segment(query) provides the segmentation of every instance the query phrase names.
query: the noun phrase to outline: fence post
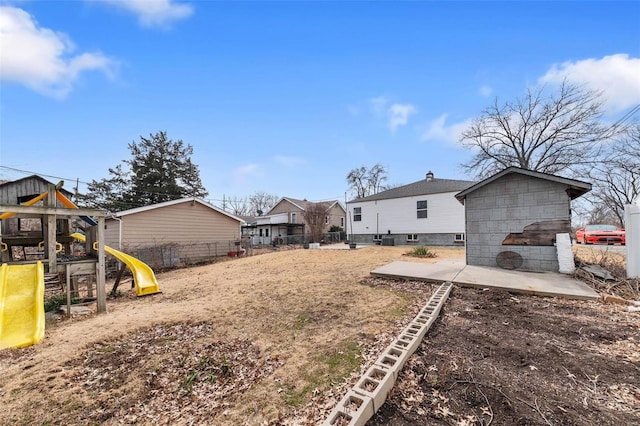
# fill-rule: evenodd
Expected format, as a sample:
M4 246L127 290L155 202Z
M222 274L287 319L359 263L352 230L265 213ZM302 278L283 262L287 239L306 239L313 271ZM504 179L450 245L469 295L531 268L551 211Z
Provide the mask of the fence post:
M630 205L625 205L625 231L626 235L627 263L627 278L631 278L640 277L640 204Z

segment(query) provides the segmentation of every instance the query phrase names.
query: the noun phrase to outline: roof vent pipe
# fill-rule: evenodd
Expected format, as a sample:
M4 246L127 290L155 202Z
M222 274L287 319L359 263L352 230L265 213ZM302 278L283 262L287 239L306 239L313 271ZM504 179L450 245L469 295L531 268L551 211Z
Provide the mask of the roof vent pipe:
M426 175L426 180L428 181L432 181L434 179L434 175L432 171L428 171Z

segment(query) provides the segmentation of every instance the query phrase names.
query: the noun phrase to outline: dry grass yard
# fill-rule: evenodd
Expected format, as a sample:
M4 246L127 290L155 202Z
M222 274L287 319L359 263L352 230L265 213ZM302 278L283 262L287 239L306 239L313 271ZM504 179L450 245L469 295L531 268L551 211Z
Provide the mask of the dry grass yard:
M285 250L159 274L162 294L137 299L124 287L122 296L108 301L108 314L49 321L44 341L34 347L0 352L0 425L106 424L215 425L318 425L365 369L430 296L436 285L371 279L368 273L376 267L402 258L409 248L373 246L356 250ZM637 347L640 340L639 313L626 312L625 306L512 295L508 293L455 288L433 329L403 371L388 401L369 424L528 424L640 424L640 363ZM462 248L431 248L439 258L410 258L414 261L431 263L446 257L464 257Z
M371 269L402 257L407 248L374 246L356 250L287 250L159 274L158 278L163 294L137 299L129 294L108 301L108 314L48 322L44 341L34 347L0 352L0 425L61 424L252 424L298 422L307 418L312 425L339 397L339 387L351 374L357 374L369 353L387 344L403 320L419 303L417 295L387 287L373 287L361 284ZM463 256L463 250L438 249L439 256ZM424 262L432 262L438 259L418 259Z

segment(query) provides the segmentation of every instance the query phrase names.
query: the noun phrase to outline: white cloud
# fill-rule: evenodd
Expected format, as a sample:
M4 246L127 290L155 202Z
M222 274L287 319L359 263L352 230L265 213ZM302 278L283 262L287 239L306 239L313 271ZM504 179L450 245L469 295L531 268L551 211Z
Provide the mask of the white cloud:
M387 98L383 96L379 96L379 97L369 99L369 103L370 107L374 114L381 116L383 115L387 107L388 103L389 102Z
M429 123L426 129L423 133L421 139L425 141L442 141L454 144L458 143L461 133L470 126L472 120L470 119L456 123L448 124L446 122L448 115L445 113L440 116Z
M177 3L172 0L92 0L109 4L137 15L140 24L145 27L164 26L171 24L172 22L188 18L193 14L193 8L190 4L184 3Z
M479 88L479 94L484 97L489 97L492 95L493 91L493 90L490 86L486 85L484 85Z
M348 105L347 107L347 111L350 115L355 116L359 116L360 114L360 109L358 106L354 105Z
M232 171L232 175L233 177L234 183L239 183L244 182L248 178L253 175L255 175L258 171L258 166L255 164L249 164L237 168Z
M0 6L0 43L3 47L0 51L0 79L20 83L40 93L60 98L65 97L72 89L74 83L82 72L91 70L102 71L108 76L112 76L116 65L114 61L99 53L84 53L74 56L68 55L76 49L72 42L67 35L46 28L38 27L37 22L25 11L19 8L8 6Z
M397 103L390 106L387 111L389 120L388 123L389 128L392 133L396 131L399 126L403 126L407 124L410 116L416 113L417 109L413 105L409 104L397 104Z
M296 157L290 156L277 155L273 157L276 162L281 165L287 167L294 167L298 165L302 165L306 163L304 159Z
M561 82L565 79L576 84L583 84L592 90L598 91L602 90L606 101L606 105L611 113L619 112L636 104L640 103L640 58L632 58L627 54L616 54L597 59L592 58L573 62L568 62L553 65L547 73L539 79L539 83L549 83L556 84Z

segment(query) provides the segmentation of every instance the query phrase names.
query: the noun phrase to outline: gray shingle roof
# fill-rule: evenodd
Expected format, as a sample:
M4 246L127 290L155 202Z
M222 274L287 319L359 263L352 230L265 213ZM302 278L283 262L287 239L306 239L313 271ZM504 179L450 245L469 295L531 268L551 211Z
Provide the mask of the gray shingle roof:
M426 179L398 187L362 198L357 198L349 202L357 202L390 199L450 192L458 192L466 189L477 182L472 181L447 179L433 178L429 180Z
M512 174L513 173L527 175L536 178L543 179L567 185L571 199L574 199L588 192L592 189L592 185L590 183L555 175L534 171L511 166L501 171L470 187L466 188L454 196L462 203L466 196L470 193L508 174Z

